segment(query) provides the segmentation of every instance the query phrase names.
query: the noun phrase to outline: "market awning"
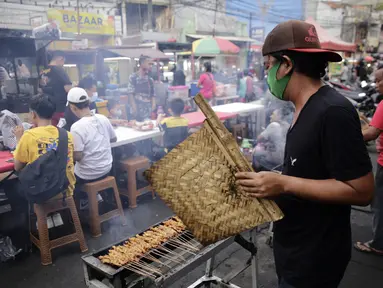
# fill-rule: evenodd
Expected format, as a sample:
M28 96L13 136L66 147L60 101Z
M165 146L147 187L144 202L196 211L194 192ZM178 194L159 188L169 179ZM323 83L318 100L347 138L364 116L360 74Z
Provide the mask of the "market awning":
M146 56L150 57L152 59L169 59L169 57L159 50L155 49L147 48L116 48L114 49L106 49L109 51L123 57L136 58L138 58L143 55Z
M215 36L221 39L237 42L258 42L258 41L248 37L244 37L228 36ZM196 39L202 39L212 37L211 35L190 34L189 34L185 35L187 36Z
M305 21L315 26L321 45L322 48L325 49L336 51L347 52L356 52L356 44L343 41L329 34L328 33L327 31L311 18L309 18Z
M251 51L257 52L261 52L263 44L264 44L263 42L256 40L255 39L253 43L251 43L251 48L250 46Z
M216 37L210 37L208 38L200 39L193 42L192 45L192 50L195 55L209 55L230 54L237 54L240 52L240 48L231 42L231 41L223 39Z

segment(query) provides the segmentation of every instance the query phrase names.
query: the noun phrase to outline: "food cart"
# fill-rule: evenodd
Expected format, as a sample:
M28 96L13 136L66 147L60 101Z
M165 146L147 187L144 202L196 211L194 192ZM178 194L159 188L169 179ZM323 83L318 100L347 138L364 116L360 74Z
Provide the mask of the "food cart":
M7 109L15 113L24 113L28 112L28 100L30 96L37 93L38 83L38 66L37 62L38 58L35 46L35 39L31 38L9 37L4 37L0 39L0 65L1 73L0 80L1 92L0 109L2 110Z

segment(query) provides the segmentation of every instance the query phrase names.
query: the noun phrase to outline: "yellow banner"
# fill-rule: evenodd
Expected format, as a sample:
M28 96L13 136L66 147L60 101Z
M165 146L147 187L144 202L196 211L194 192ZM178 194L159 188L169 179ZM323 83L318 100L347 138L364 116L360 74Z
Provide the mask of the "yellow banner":
M83 34L115 35L115 28L114 17L106 15L89 13L80 12L79 19L78 18L77 11L61 10L51 9L47 11L49 21L54 21L59 27L62 32L77 33L78 31L78 20L80 23L80 33Z

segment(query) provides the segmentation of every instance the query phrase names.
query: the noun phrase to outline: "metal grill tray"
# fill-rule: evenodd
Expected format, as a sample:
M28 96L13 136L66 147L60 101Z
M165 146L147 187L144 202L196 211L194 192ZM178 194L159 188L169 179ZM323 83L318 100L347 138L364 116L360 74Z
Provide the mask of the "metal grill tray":
M98 258L99 256L106 255L112 246L123 245L129 238L92 253L90 253L82 257L84 268L85 277L88 287L107 287L100 284L100 280L105 278L109 279L109 283L115 287L136 287L135 285L141 281L149 281L153 286L149 287L167 287L213 257L218 253L230 245L235 241L234 237L231 237L205 247L200 246L201 250L192 255L188 254L188 255L183 262L178 264L172 263L171 267L163 272L162 276L158 276L153 280L128 270L124 267L114 267L108 264L103 264ZM142 234L149 229L160 225L167 220L171 219L173 217L169 217L138 234ZM173 250L177 252L177 248ZM135 235L130 236L134 237Z
M110 249L114 246L124 245L125 242L131 238L137 235L141 235L145 232L151 228L153 228L161 225L166 221L171 219L175 216L170 216L159 222L140 232L120 241L103 248L95 252L82 256L82 260L88 265L90 266L109 277L113 277L125 269L123 266L119 267L113 266L109 264L105 264L100 261L98 257L101 256L107 255Z

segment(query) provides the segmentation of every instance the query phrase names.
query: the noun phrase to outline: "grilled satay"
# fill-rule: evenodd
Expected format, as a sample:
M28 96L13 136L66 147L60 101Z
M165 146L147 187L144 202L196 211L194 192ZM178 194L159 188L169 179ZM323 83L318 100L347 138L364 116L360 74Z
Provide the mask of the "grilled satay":
M117 266L121 266L125 265L130 262L140 261L139 260L142 256L151 250L157 247L171 238L173 238L186 229L186 227L178 217L174 217L174 218L166 221L161 225L152 228L148 230L141 235L137 235L131 238L122 245L118 246L114 246L108 251L108 255L100 256L99 259L104 263L111 264Z

